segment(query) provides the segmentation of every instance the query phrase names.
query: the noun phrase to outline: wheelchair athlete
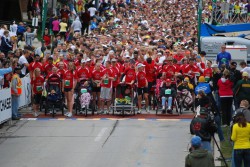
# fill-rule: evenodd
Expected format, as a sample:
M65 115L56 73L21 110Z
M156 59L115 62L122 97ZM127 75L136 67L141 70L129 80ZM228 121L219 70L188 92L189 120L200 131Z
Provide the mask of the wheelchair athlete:
M171 80L169 79L165 79L165 80L163 79L161 84L160 87L160 94L162 106L162 113L165 113L166 111L166 103L167 105L167 112L171 114L172 114L172 105L173 99L176 95L176 91L174 85L171 84Z

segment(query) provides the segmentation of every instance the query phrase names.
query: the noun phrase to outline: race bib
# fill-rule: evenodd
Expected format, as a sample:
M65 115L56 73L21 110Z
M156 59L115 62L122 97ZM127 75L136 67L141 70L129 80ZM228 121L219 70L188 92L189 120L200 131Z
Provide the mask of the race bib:
M171 89L166 89L165 92L166 95L170 95L171 93Z
M36 90L37 92L41 92L43 90L42 87L43 86L36 86Z
M109 84L109 79L104 79L104 83L105 85Z
M65 86L70 86L70 80L65 80Z
M211 77L206 76L205 79L206 82L208 82L210 78Z
M81 89L81 93L84 94L82 93L87 93L87 89Z

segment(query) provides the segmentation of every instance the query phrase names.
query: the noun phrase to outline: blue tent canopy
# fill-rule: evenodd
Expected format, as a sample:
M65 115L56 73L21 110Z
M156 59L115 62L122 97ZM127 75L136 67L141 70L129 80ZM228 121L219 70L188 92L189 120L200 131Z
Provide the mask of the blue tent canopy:
M201 25L201 36L211 36L217 33L224 33L231 32L246 31L250 31L250 26L249 22L248 24L240 24L230 25L220 26L210 25L206 23Z

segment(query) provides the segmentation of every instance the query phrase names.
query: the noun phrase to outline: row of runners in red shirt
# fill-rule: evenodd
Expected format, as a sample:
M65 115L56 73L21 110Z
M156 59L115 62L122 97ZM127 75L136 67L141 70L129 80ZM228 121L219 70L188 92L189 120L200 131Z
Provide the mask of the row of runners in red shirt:
M75 68L73 75L77 80L88 80L92 78L94 80L101 80L102 76L107 73L113 73L111 74L114 79L112 82L112 87L116 87L119 84L122 74L126 74L125 82L128 83L134 82L136 78L136 66L140 63L136 61L133 63L125 61L123 65L115 60L117 59L112 59L111 63L111 67L105 67L98 61L95 65L90 59L86 61L79 62L79 60L74 62ZM145 65L145 76L148 82L154 82L159 73L166 73L166 78L172 79L176 73L181 73L186 76L193 77L198 74L211 78L212 76L211 62L207 60L207 67L206 69L204 63L200 63L200 65L192 59L190 59L188 64L184 61L183 65L173 64L172 58L168 58L165 65L158 65L152 60L151 64L146 61L142 63ZM37 61L30 64L29 69L30 72L34 71L35 68L39 68L43 72L44 72L47 78L51 75L53 66L58 68L56 72L61 78L65 78L67 71L68 61L58 62L55 66L52 59L48 59L47 63L43 64ZM111 82L107 85L101 85L107 87L111 87ZM138 82L139 86L140 88L140 83ZM108 72L111 70L113 72ZM104 63L107 64L107 62Z

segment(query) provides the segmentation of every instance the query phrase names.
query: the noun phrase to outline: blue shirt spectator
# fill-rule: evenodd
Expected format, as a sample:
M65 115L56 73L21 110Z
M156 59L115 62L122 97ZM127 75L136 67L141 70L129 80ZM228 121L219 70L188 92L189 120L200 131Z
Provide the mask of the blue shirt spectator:
M227 68L229 65L230 62L231 64L231 55L230 53L225 51L226 47L227 46L223 45L221 47L221 51L217 56L216 61L218 65L219 63L219 69L223 63L224 64L225 64Z

